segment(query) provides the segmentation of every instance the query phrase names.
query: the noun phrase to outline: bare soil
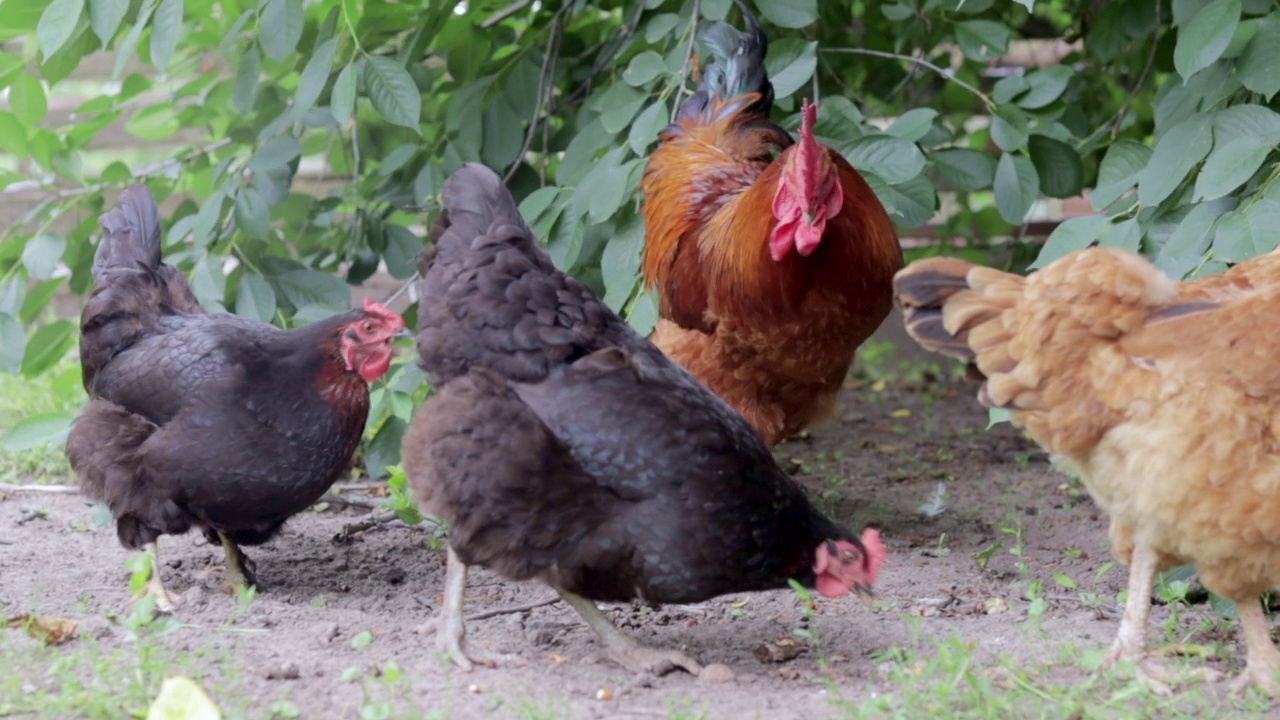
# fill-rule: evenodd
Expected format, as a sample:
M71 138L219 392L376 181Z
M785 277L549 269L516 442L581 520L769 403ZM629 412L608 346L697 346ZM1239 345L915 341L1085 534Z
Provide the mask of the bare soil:
M1053 674L1068 684L1088 672L1060 659L1064 642L1087 652L1109 645L1118 621L1116 595L1125 585L1122 567L1095 576L1108 561L1105 516L1064 476L1051 469L1045 456L1008 424L986 431L986 413L973 401L974 386L917 373L917 377L851 381L841 420L779 448L778 455L825 508L854 527L880 526L891 550L873 606L852 598L817 601L811 618L805 602L792 591L731 595L698 605L651 609L614 605L610 616L643 643L683 649L702 662L728 665L734 678L720 684L682 674L634 678L600 657L598 640L561 602L472 621L469 636L483 648L519 655L521 663L464 673L444 662L424 624L439 612L444 556L429 529L395 524L358 533L349 543L334 539L369 511L332 505L323 512L308 512L291 521L281 538L250 552L265 588L248 606L220 592L222 553L194 534L160 541L163 577L184 600L175 617L184 625L158 642L196 657L191 672L231 714L268 718L271 702L287 698L305 718L359 717L389 660L412 681L397 685L394 717L811 717L834 717L833 697L852 699L893 690L879 664L905 647L927 655L934 642L957 637L973 645L976 663L1011 657L1019 662L1060 664ZM90 508L80 496L18 493L0 497L0 618L28 612L79 619L82 636L62 648L92 641L108 649L130 642L118 618L130 612L126 556L110 527L94 527ZM481 569L473 573L467 597L470 615L548 601L554 594L543 585L511 583ZM762 661L765 646L797 640L804 653L782 662ZM937 518L921 513L941 481L948 495ZM1081 591L1096 592L1104 608L1090 609ZM25 635L0 630L0 642L18 643ZM792 635L804 627L822 646ZM1032 581L1040 582L1038 603L1027 596ZM1232 654L1231 671L1243 662L1239 645ZM1151 633L1168 613L1157 607Z

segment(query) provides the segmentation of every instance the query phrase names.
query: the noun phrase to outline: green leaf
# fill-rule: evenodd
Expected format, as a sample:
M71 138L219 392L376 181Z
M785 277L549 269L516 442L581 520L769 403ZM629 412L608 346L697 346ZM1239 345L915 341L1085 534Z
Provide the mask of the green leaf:
M1098 215L1072 217L1057 226L1047 239L1035 261L1030 265L1029 269L1041 268L1068 254L1088 247L1099 238L1110 224L1108 217Z
M648 97L643 93L619 82L606 90L601 98L602 111L600 117L600 121L605 131L611 134L616 134L628 126L632 121Z
M769 44L767 56L765 62L767 72L774 87L776 97L782 98L788 97L809 83L817 66L817 41L808 42L795 38L785 38Z
M58 413L42 413L25 418L12 428L5 436L2 446L7 452L44 446L64 444L68 435L74 418L71 413L60 412Z
M260 72L260 55L256 47L251 47L244 55L236 72L233 83L232 100L234 106L241 114L248 114L252 112L258 91Z
M421 95L416 84L402 65L390 58L378 56L372 56L367 59L365 67L365 82L373 107L390 122L420 132Z
M1215 259L1226 262L1239 263L1254 256L1254 242L1251 226L1246 215L1239 211L1227 213L1218 219L1212 244L1212 254Z
M276 310L277 304L275 293L266 280L256 273L246 271L240 280L237 293L235 311L237 315L257 320L263 322L271 322Z
M662 56L657 52L650 50L641 53L633 57L627 68L622 75L622 79L631 86L639 87L647 84L666 71L666 64Z
M1154 206L1164 201L1179 187L1191 169L1207 155L1212 145L1212 133L1211 116L1199 112L1172 128L1159 138L1153 150L1151 159L1139 175L1138 184L1138 199L1143 206Z
M20 369L26 346L26 339L21 322L8 313L0 313L0 372L15 373Z
M991 60L1007 51L1011 32L1009 28L1000 23L987 20L970 20L956 23L955 32L956 41L964 55L972 60L983 62Z
M972 191L989 187L993 183L996 166L996 160L990 154L976 150L961 148L954 148L935 151L930 156L942 178L959 190Z
M302 147L294 137L287 135L272 137L261 146L249 161L249 167L255 171L261 173L282 166L299 157L302 151Z
M366 469L370 478L379 479L388 475L388 468L399 464L401 447L407 424L399 417L390 417L377 432L366 451ZM368 646L372 640L371 634L366 631L355 636L352 641L352 648L359 649Z
M357 85L356 80L355 63L345 65L338 75L331 92L330 103L331 112L336 120L343 125L354 115Z
M385 246L383 257L389 274L396 279L406 279L412 276L416 270L416 264L417 256L423 251L423 240L407 228L399 225L387 224L384 228Z
M1196 180L1193 200L1210 200L1228 195L1245 183L1261 166L1270 152L1271 147L1255 138L1245 136L1215 146L1208 156Z
M338 38L331 38L316 48L303 69L295 95L293 114L295 118L300 118L315 105L328 80L338 42Z
M1236 65L1237 75L1244 87L1264 96L1269 102L1280 89L1280 28L1280 12L1273 12L1262 21L1257 31L1246 46Z
M917 108L908 111L899 116L885 132L913 143L921 140L929 132L932 127L934 119L938 117L939 113L931 108Z
M1059 99L1073 75L1073 71L1069 65L1062 64L1053 66L1034 72L1027 76L1028 91L1018 99L1017 104L1023 108L1036 109L1046 106Z
M658 135L668 123L669 112L667 104L661 101L657 101L647 107L639 114L631 125L628 136L628 142L633 152L638 156L645 156L650 146L657 140Z
M1234 207L1235 201L1227 197L1214 201L1197 204L1186 215L1156 254L1155 264L1174 279L1180 279L1202 262L1214 236L1213 229L1216 221L1227 211Z
M235 200L234 215L237 227L249 238L259 240L268 240L270 233L270 213L266 202L261 193L256 187L248 186L240 188Z
M37 284L29 288L23 301L19 316L21 322L28 325L34 323L39 315L48 305L64 282L64 278L55 278Z
M259 18L259 42L264 52L269 57L276 60L282 60L294 51L302 35L305 19L302 0L267 0Z
M913 179L923 171L926 161L923 154L915 143L888 135L867 135L854 142L845 157L856 170L873 172L892 186Z
M1041 192L1050 197L1059 198L1075 197L1082 192L1084 181L1084 169L1082 160L1074 148L1064 143L1040 134L1034 134L1029 137L1028 152L1038 174Z
M992 118L990 133L991 140L1002 150L1007 153L1014 152L1023 148L1029 139L1029 126L1027 113L1015 107L1006 105L998 108L996 113Z
M904 183L884 188L884 196L872 180L875 176L868 175L868 182L882 199L887 195L886 208L898 224L906 228L912 228L924 225L936 212L938 205L938 199L932 183L922 174Z
M1213 117L1213 131L1216 143L1225 143L1237 138L1246 137L1254 138L1267 145L1280 145L1280 114L1266 107L1258 105L1236 105L1217 112Z
M288 271L269 279L278 294L294 307L299 309L308 306L319 306L335 311L344 311L349 308L351 299L350 289L345 282L333 275L326 274L307 269L298 269Z
M1116 247L1130 250L1135 252L1139 250L1143 233L1143 227L1138 223L1137 218L1132 218L1109 226L1098 242L1099 247Z
M1189 22L1178 30L1173 59L1175 69L1184 80L1189 79L1196 73L1218 60L1229 45L1240 20L1241 10L1241 0L1214 0L1194 15Z
M119 80L135 53L143 31L147 26L149 20L157 5L158 0L145 0L132 26L122 42L117 44L115 50L116 58L112 76L112 80Z
M154 141L166 139L178 131L181 126L177 116L177 108L173 103L165 102L145 106L138 110L128 121L125 126L127 131L141 139Z
M29 128L33 128L38 126L47 113L47 101L44 88L40 80L24 73L15 78L10 87L8 97L10 108L13 113L21 123Z
M644 224L640 215L632 215L607 243L603 251L600 262L600 269L606 292L603 300L612 309L618 312L633 293L637 283L644 239Z
M74 343L77 327L73 322L66 320L59 320L40 327L28 340L21 366L21 372L24 377L32 378L43 374L63 358Z
M128 10L129 4L128 0L89 0L88 5L91 27L103 45L107 46L117 31Z
M168 68L182 33L182 24L184 12L184 0L161 0L154 16L150 44L152 66L162 71Z
M998 162L993 186L997 208L1002 218L1011 224L1020 225L1038 196L1039 188L1039 180L1036 169L1031 161L1024 156L1006 152Z
M36 30L37 44L44 56L48 58L58 51L71 37L84 10L84 0L52 0L41 15Z
M1140 171L1148 164L1152 155L1151 147L1133 140L1124 139L1116 142L1109 149L1100 166L1096 188L1090 194L1090 205L1096 211L1101 211L1113 203L1137 185Z
M21 256L21 261L32 278L43 280L51 276L67 247L67 241L65 237L49 233L42 233L31 238L27 241Z
M500 168L505 167L519 160L525 133L521 125L524 119L516 115L505 97L499 95L486 107L481 119L483 130L484 142L480 150L481 159L487 166Z
M769 0L757 4L758 10L767 21L779 27L791 29L803 28L816 22L818 14L818 0Z
M519 205L519 210L526 223L531 226L535 225L541 216L560 194L561 188L553 186L547 186L538 189L526 196Z

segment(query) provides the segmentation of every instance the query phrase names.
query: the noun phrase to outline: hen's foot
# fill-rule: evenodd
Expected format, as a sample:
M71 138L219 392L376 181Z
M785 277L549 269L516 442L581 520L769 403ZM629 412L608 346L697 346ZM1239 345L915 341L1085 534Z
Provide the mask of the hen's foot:
M258 581L256 575L256 564L242 552L238 546L225 534L219 531L218 535L224 547L226 568L222 590L236 596L240 591L249 587L258 587Z
M466 630L463 615L464 596L468 569L450 546L447 556L447 564L443 606L437 619L433 621L437 633L436 644L438 649L445 654L459 667L469 672L476 663L493 669L498 664L518 664L522 662L518 656L487 652L472 648L466 640Z
M154 607L157 612L169 614L173 613L179 602L178 598L170 594L164 586L160 577L160 567L158 557L158 545L153 542L146 545L144 550L150 557L150 575L142 591L133 597L134 602L148 596L154 598Z
M1251 602L1237 602L1237 609L1241 624L1242 633L1247 649L1247 661L1245 671L1228 686L1232 692L1241 692L1251 685L1258 687L1272 697L1280 697L1280 653L1271 640L1268 625L1260 603L1255 600Z
M695 675L701 673L703 666L680 651L658 649L645 646L621 631L611 623L593 602L561 589L557 589L564 601L576 610L589 627L593 629L603 644L609 658L630 671L637 673L651 673L655 675L663 675L679 668Z

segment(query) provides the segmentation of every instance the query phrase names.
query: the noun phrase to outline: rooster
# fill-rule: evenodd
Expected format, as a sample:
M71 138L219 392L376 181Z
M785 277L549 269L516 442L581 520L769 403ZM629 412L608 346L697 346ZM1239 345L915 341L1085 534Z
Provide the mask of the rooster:
M369 408L369 384L385 374L395 351L390 342L405 327L402 318L376 303L292 331L232 315L204 313L181 273L161 261L161 231L156 203L144 185L126 189L117 207L100 218L105 232L92 264L95 286L81 317L80 353L84 385L91 401L75 422L67 442L67 454L84 494L109 506L121 545L149 553L153 570L146 591L163 611L175 606L159 575L157 537L200 528L210 542L224 546L227 589L256 585L253 564L238 546L263 544L279 530L286 519L312 505L347 468L364 430Z
M1066 255L1026 278L948 258L922 259L899 273L894 284L908 332L927 349L963 359L984 382L978 396L984 406L1010 410L1012 420L1060 462L1078 473L1094 500L1110 514L1112 553L1129 568L1128 596L1117 636L1105 659L1104 668L1126 659L1156 692L1168 695L1171 673L1148 654L1145 636L1155 573L1177 565L1194 563L1206 588L1235 603L1247 652L1247 666L1233 687L1256 685L1280 697L1280 653L1273 644L1258 596L1280 585L1280 420L1280 370L1270 330L1280 294L1280 255L1275 253L1238 264L1223 274L1177 283L1134 252L1110 248L1092 248Z
M856 350L884 320L892 306L891 276L902 267L902 255L892 221L868 184L839 153L815 140L816 106L804 101L798 142L769 118L774 95L765 70L766 37L750 11L739 2L748 25L748 33L719 22L703 35L713 57L696 92L684 100L674 123L663 130L642 178L646 231L642 270L647 285L658 290L661 315L652 340L742 414L771 446L835 414L836 400Z
M644 647L612 625L592 601L696 602L732 592L785 588L791 578L829 597L870 590L886 552L874 528L857 537L821 514L738 414L638 334L580 283L554 268L495 173L469 163L456 172L443 186L443 215L432 231L433 243L420 264L419 361L436 391L415 415L402 443L405 470L423 506L449 524L447 575L437 643L461 668L493 660L465 643L462 603L468 565L480 564L516 580L539 579L551 585L597 634L611 658L632 671L700 670L699 663L680 652Z

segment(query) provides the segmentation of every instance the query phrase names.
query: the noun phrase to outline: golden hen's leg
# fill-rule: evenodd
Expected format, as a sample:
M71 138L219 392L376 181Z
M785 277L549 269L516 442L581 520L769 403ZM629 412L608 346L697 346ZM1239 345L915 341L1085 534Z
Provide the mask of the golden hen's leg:
M158 545L156 541L145 544L144 551L150 559L150 574L143 591L135 599L148 596L155 599L155 610L164 613L172 613L178 602L165 588L160 577L160 565L158 557Z
M556 588L562 599L577 611L587 625L597 634L611 659L632 672L649 672L659 676L679 668L696 675L700 673L703 667L683 653L672 650L663 650L645 646L621 631L605 616L593 602L562 589Z
M1272 642L1268 626L1260 603L1256 598L1251 601L1236 604L1243 637L1247 650L1247 663L1244 672L1229 686L1233 692L1241 692L1250 685L1255 685L1273 697L1280 696L1280 653Z
M471 648L466 641L466 632L463 614L464 598L468 568L450 547L447 552L447 565L443 607L437 620L437 647L465 671L470 671L476 663L492 668L499 662L508 663L519 663L518 656L489 653Z
M1166 696L1173 694L1168 684L1177 677L1177 673L1147 655L1145 635L1151 606L1151 592L1158 564L1158 556L1154 549L1144 542L1135 542L1130 563L1130 570L1127 600L1117 637L1103 661L1100 669L1107 670L1118 661L1125 660L1135 663L1135 673L1155 694ZM1206 681L1214 681L1220 677L1220 673L1208 668L1203 668L1191 673Z
M226 569L223 585L223 590L236 595L242 589L257 585L257 581L254 564L241 550L235 542L225 533L218 531L218 536L224 548Z

